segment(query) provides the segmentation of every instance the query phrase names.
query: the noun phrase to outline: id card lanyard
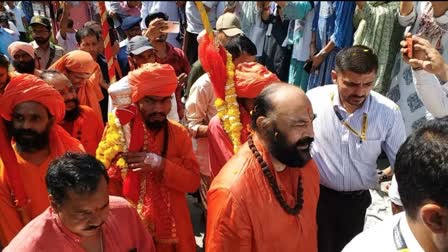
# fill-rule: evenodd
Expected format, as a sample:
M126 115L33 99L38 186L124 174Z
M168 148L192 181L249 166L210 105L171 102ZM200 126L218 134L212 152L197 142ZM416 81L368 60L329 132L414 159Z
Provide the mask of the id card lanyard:
M368 124L367 117L367 113L364 112L363 115L362 123L361 132L356 131L347 121L347 120L343 118L341 114L336 108L337 107L333 107L335 113L338 118L343 125L351 132L355 135L360 138L360 142L361 144L364 139L364 141L367 140L367 136L366 138ZM332 103L334 98L334 93L332 93L330 98L331 98Z

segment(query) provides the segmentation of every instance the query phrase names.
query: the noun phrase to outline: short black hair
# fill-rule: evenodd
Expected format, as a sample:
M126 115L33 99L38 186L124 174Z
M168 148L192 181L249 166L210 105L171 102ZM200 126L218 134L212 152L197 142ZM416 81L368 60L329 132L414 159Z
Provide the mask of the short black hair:
M73 29L74 21L72 19L68 18L67 21L67 28L71 29L72 27Z
M80 44L85 37L94 36L96 37L99 42L99 34L96 32L91 28L82 28L78 30L75 35L78 45L80 45Z
M448 208L448 117L440 119L430 120L421 127L411 134L401 146L397 154L395 164L395 173L401 200L406 213L410 218L415 219L421 206L428 201L432 201L444 208Z
M150 22L157 18L160 18L166 21L170 20L169 19L168 15L163 12L155 12L157 13L153 13L147 16L146 15L145 21L146 27L148 27Z
M243 34L241 34L230 38L228 42L225 47L226 50L232 55L232 59L235 59L241 56L244 52L252 56L257 55L257 49L255 45L248 37Z
M262 116L267 117L272 113L274 113L275 108L274 107L271 96L275 91L277 91L280 86L275 84L272 84L263 89L255 99L254 106L253 110L251 114L251 127L254 131L258 132L258 127L256 123L257 119Z
M9 64L10 64L7 57L4 54L0 53L0 67L4 68L8 70L9 70Z
M82 153L74 153L68 152L50 163L46 176L46 184L48 192L53 198L56 205L60 206L67 198L67 192L72 191L78 194L89 194L96 191L100 181L103 176L108 184L109 179L107 172L103 164L94 157L88 154Z
M365 46L359 45L354 46L342 49L341 51L337 53L335 61L335 68L336 72L344 72L348 71L353 72L359 74L365 74L370 73L373 71L377 72L378 66L378 60L377 56L373 51L373 50Z

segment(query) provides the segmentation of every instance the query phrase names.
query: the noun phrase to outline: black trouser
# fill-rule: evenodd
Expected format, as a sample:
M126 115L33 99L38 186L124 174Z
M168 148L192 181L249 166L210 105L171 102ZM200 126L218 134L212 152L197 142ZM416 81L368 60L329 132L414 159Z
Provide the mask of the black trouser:
M339 192L320 185L320 194L317 213L318 233L318 252L340 252L344 247L348 243L358 234L363 230L365 219L365 214L368 207L371 203L371 199L370 192L367 190L352 192Z

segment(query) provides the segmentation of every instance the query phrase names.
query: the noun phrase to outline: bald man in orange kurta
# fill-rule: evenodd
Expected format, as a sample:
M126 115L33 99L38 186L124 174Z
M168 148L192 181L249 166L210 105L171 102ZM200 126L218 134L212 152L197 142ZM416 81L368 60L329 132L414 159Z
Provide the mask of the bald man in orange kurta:
M255 132L241 148L226 164L214 179L207 194L208 208L206 235L206 251L214 252L229 251L249 252L253 251L262 252L280 251L285 252L317 252L317 229L316 212L319 193L319 176L317 168L309 153L309 148L313 137L312 122L314 118L310 102L299 88L288 84L273 84L262 91L261 95L267 92L273 109L261 105L260 100L255 101L255 108L252 116L256 122L254 128ZM270 111L263 111L262 106Z
M18 149L16 144L11 144L6 136L5 128L2 124L0 135L2 145L0 153L0 242L5 247L9 242L29 220L40 214L49 206L48 195L45 184L45 175L49 164L52 160L68 151L84 151L80 142L71 136L61 127L56 123L63 119L65 111L64 100L56 90L40 79L32 75L23 74L12 78L0 99L0 115L7 121L15 121L20 127L16 129L36 129L31 126L24 126L32 124L28 116L33 115L18 115L13 119L13 112L19 106L33 102L45 107L54 120L49 129L49 144L44 148L48 151L38 155L36 151L22 151ZM36 125L37 116L32 122Z
M149 63L129 73L129 82L135 114L131 122L131 136L128 152L123 154L128 163L128 169L125 176L119 168L112 164L108 169L110 180L111 193L124 197L137 207L137 210L153 237L158 252L192 252L197 251L190 216L185 196L186 192L193 192L197 190L200 181L199 166L194 155L190 136L186 128L176 122L165 119L171 108L170 98L177 86L177 78L174 70L171 66L166 64Z

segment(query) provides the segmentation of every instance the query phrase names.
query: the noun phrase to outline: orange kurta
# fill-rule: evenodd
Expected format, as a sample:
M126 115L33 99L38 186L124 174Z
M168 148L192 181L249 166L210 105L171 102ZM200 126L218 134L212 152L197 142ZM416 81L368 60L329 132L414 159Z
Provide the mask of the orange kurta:
M161 186L165 187L170 195L168 204L171 206L171 211L175 222L175 226L170 228L175 228L178 241L175 246L175 251L180 252L191 252L196 251L195 241L188 207L185 196L187 192L195 192L199 186L200 177L199 172L199 167L195 158L190 137L187 130L181 125L173 121L169 121L168 126L168 145L164 165L164 170L162 178ZM123 180L122 182L120 171L109 168L109 175L111 178L110 185L111 193L122 196L122 190ZM155 148L161 151L163 143L163 130L160 130L155 136ZM158 242L158 237L153 234L157 251L172 251L167 249L171 245ZM153 199L155 204L162 199ZM139 189L139 182L134 185ZM149 227L150 231L153 228Z
M241 252L248 251L279 251L312 252L317 251L317 231L316 212L319 193L319 175L315 163L311 160L302 168L287 168L281 172L273 172L282 194L289 206L293 206L296 201L297 183L299 175L302 175L303 195L304 202L303 209L295 216L287 214L276 200L275 196L256 159L246 142L241 148L238 153L231 158L214 180L207 194L208 206L206 245L206 251L218 252L223 251L237 251ZM254 143L268 165L272 167L270 155L262 146L256 136L254 136Z
M84 105L80 105L81 111L80 115L73 123L68 123L62 122L61 125L70 135L78 139L82 144L86 152L91 155L95 156L98 145L101 140L104 128L103 124L96 115L95 111L91 108Z
M6 245L20 230L24 225L13 203L11 196L11 184L7 177L6 169L17 169L19 172L19 177L22 181L25 193L27 197L30 201L28 207L30 217L33 218L42 213L49 205L48 194L45 183L45 176L49 163L54 159L67 151L85 151L80 142L70 136L59 125L55 125L50 134L50 146L51 152L48 158L40 165L36 165L28 162L21 157L19 153L15 152L17 160L17 167L6 167L0 158L0 241L2 245Z

